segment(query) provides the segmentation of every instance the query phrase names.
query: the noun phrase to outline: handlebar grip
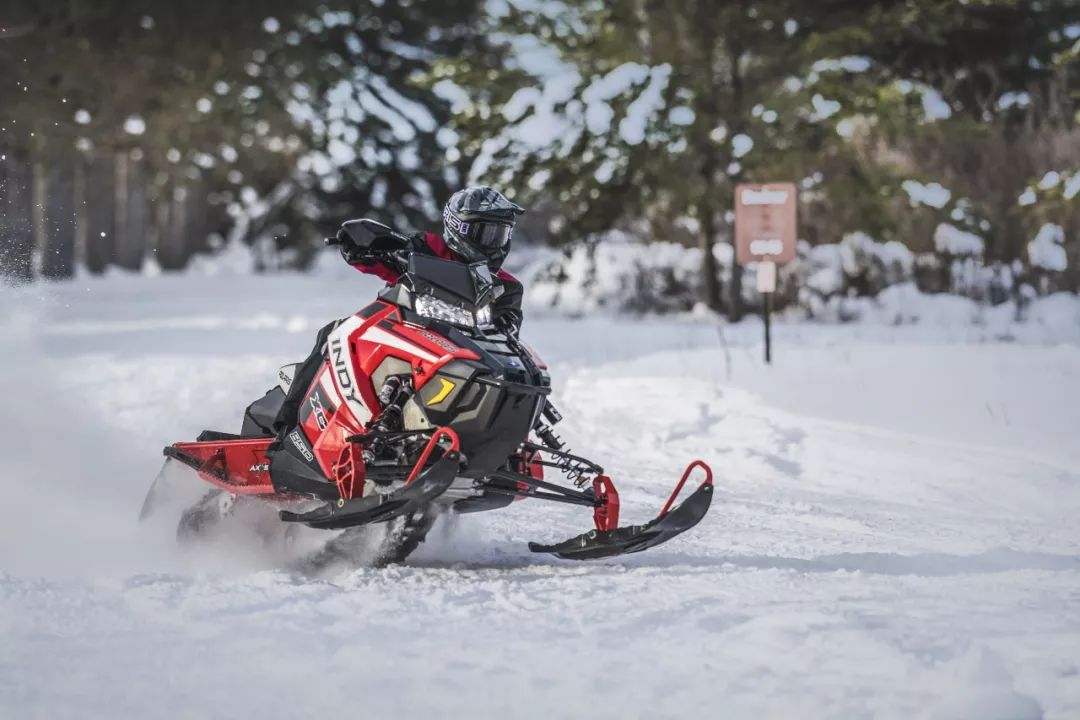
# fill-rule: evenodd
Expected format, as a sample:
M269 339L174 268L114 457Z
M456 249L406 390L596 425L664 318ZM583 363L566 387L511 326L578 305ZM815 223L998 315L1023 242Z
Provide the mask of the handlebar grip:
M327 237L323 239L326 246L337 246L341 244L341 240L337 237Z

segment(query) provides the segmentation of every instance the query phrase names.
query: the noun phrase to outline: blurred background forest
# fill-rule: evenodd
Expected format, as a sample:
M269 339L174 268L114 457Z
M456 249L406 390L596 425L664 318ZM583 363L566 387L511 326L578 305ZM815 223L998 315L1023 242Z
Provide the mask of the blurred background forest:
M1080 288L1080 7L1075 0L619 0L574 3L539 0L442 0L155 2L147 0L0 0L0 274L13 281L57 280L111 269L177 271L226 247L249 247L256 270L304 269L338 223L350 217L371 216L405 229L439 230L441 205L452 190L472 181L493 184L530 209L515 236L519 245L554 246L563 251L535 277L547 303L558 305L563 284L604 285L604 273L619 272L619 291L597 301L632 310L689 310L697 301L737 318L754 295L731 255L733 188L737 182L795 181L799 187L800 259L782 274L781 299L815 314L833 297L874 296L893 284L911 283L922 292L954 292L994 304Z

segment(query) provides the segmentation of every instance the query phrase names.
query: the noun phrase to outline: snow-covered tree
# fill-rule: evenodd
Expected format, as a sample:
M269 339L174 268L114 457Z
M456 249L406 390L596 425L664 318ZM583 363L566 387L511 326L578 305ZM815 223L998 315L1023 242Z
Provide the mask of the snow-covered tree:
M1051 89L1054 78L1041 68L1070 41L1061 34L1076 4L1054 0L1034 6L1009 0L974 3L833 0L813 3L766 0L720 3L703 0L615 0L581 5L503 3L501 25L514 42L518 61L505 70L461 75L474 100L460 116L480 176L551 204L552 236L568 242L622 224L646 221L646 231L658 240L691 234L702 249L704 299L714 308L722 305L714 244L729 233L733 186L740 181L797 180L801 187L801 231L812 242L836 241L848 231L863 230L883 239L896 239L897 218L910 209L900 181L934 165L906 146L895 152L897 138L932 136L940 149L951 130L975 135L1007 94ZM734 272L730 298L739 298L739 272ZM927 219L926 243L941 216Z

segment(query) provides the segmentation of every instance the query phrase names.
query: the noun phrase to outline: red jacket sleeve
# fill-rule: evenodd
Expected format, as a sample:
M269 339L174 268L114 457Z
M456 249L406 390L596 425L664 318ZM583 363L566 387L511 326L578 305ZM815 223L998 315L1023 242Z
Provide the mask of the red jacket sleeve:
M368 274L375 275L389 284L397 282L399 275L396 271L379 262L373 262L370 264L363 264L359 263L352 265L355 269L363 273Z
M395 283L399 277L398 272L382 263L373 261L369 264L357 263L352 266L362 273L374 275L391 284ZM448 260L458 260L447 245L443 237L433 233L428 232L424 234L424 239L430 252L436 257ZM519 283L515 277L501 268L496 274L497 279L514 283Z

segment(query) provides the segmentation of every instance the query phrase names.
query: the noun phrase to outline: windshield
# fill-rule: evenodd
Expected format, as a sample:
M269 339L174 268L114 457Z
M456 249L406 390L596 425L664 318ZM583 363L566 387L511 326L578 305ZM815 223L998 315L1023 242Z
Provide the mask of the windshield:
M482 262L468 265L454 261L415 253L410 256L406 278L417 296L432 295L442 300L473 309L487 304L492 298L494 287L494 280L486 264Z

